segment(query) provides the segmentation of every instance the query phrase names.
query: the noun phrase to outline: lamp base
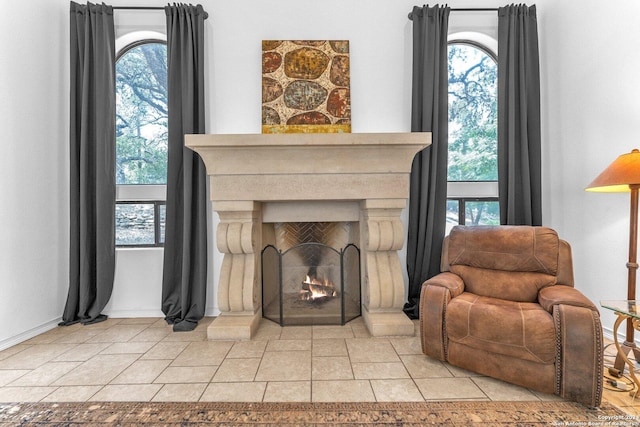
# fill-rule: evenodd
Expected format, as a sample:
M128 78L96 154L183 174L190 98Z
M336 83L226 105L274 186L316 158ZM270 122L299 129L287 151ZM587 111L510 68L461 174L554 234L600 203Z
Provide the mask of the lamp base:
M616 356L613 367L608 368L609 374L619 378L623 375L625 367L625 362L622 355L628 357L630 352L633 352L634 359L638 362L640 362L640 349L632 342L625 341L620 347Z

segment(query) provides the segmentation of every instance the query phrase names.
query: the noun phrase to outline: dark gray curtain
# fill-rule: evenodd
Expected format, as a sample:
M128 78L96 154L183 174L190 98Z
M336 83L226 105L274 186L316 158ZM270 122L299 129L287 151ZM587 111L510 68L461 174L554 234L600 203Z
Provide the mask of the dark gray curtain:
M536 7L523 5L510 5L499 9L498 72L498 167L500 216L502 224L519 225L542 225L541 175L540 87Z
M162 296L162 308L166 321L173 326L174 331L192 331L204 314L206 294L207 260L206 172L204 164L199 155L184 146L184 135L204 133L204 22L206 15L201 5L172 5L165 7L167 28L168 98L168 162L166 218Z
M440 263L442 243L445 232L446 210L448 141L448 82L447 59L447 37L450 8L443 6L426 7L414 7L412 12L413 28L413 58L411 132L432 132L432 145L419 152L413 161L410 179L410 188L407 251L407 265L409 281L408 300L403 310L409 317L418 318L419 314L418 306L422 282L440 272Z
M66 325L78 322L93 323L105 320L106 316L101 313L110 298L113 286L115 261L115 42L113 14L111 6L90 4L82 5L70 2L70 228L69 290L61 324Z

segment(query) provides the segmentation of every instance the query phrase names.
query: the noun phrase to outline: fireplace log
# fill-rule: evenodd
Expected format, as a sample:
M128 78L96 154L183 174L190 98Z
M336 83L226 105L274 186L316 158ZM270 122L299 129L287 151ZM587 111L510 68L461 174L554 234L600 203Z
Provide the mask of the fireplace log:
M336 296L336 291L334 286L330 285L317 284L315 283L302 282L302 291L321 296Z
M333 285L326 285L319 283L311 283L304 281L302 284L302 288L300 292L300 299L304 301L315 302L323 302L333 298L337 296L337 293Z

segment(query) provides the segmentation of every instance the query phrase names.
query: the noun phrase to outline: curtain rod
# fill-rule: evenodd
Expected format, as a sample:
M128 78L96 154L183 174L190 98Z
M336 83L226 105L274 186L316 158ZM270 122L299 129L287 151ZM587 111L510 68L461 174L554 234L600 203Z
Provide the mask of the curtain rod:
M497 13L498 9L498 8L452 8L449 10L454 11L496 11Z
M164 10L164 7L153 7L133 6L112 6L112 9L117 10Z
M469 12L489 12L493 11L497 12L499 8L451 8L450 11L455 12L461 11L464 12L464 11ZM408 17L411 21L413 19L413 15L411 11L408 15Z
M146 6L112 6L113 11L114 10L163 10L166 8L161 6L156 7L150 6L144 7ZM208 19L208 14L205 10L204 15L204 19Z

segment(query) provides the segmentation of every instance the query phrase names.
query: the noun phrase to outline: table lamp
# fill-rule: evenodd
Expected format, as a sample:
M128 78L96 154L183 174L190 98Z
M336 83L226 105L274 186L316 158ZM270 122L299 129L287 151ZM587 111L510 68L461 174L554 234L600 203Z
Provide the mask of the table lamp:
M636 273L638 268L637 257L638 202L638 196L640 185L640 153L639 149L634 149L629 153L621 155L604 170L585 190L592 192L630 192L631 197L630 210L629 249L629 256L627 265L628 271L628 277L627 300L636 300ZM628 318L626 326L626 337L621 349L626 356L632 350L636 360L640 361L640 350L636 346L634 340L634 330L632 320ZM624 369L625 363L619 353L615 360L613 369L609 369L611 374L620 376Z

